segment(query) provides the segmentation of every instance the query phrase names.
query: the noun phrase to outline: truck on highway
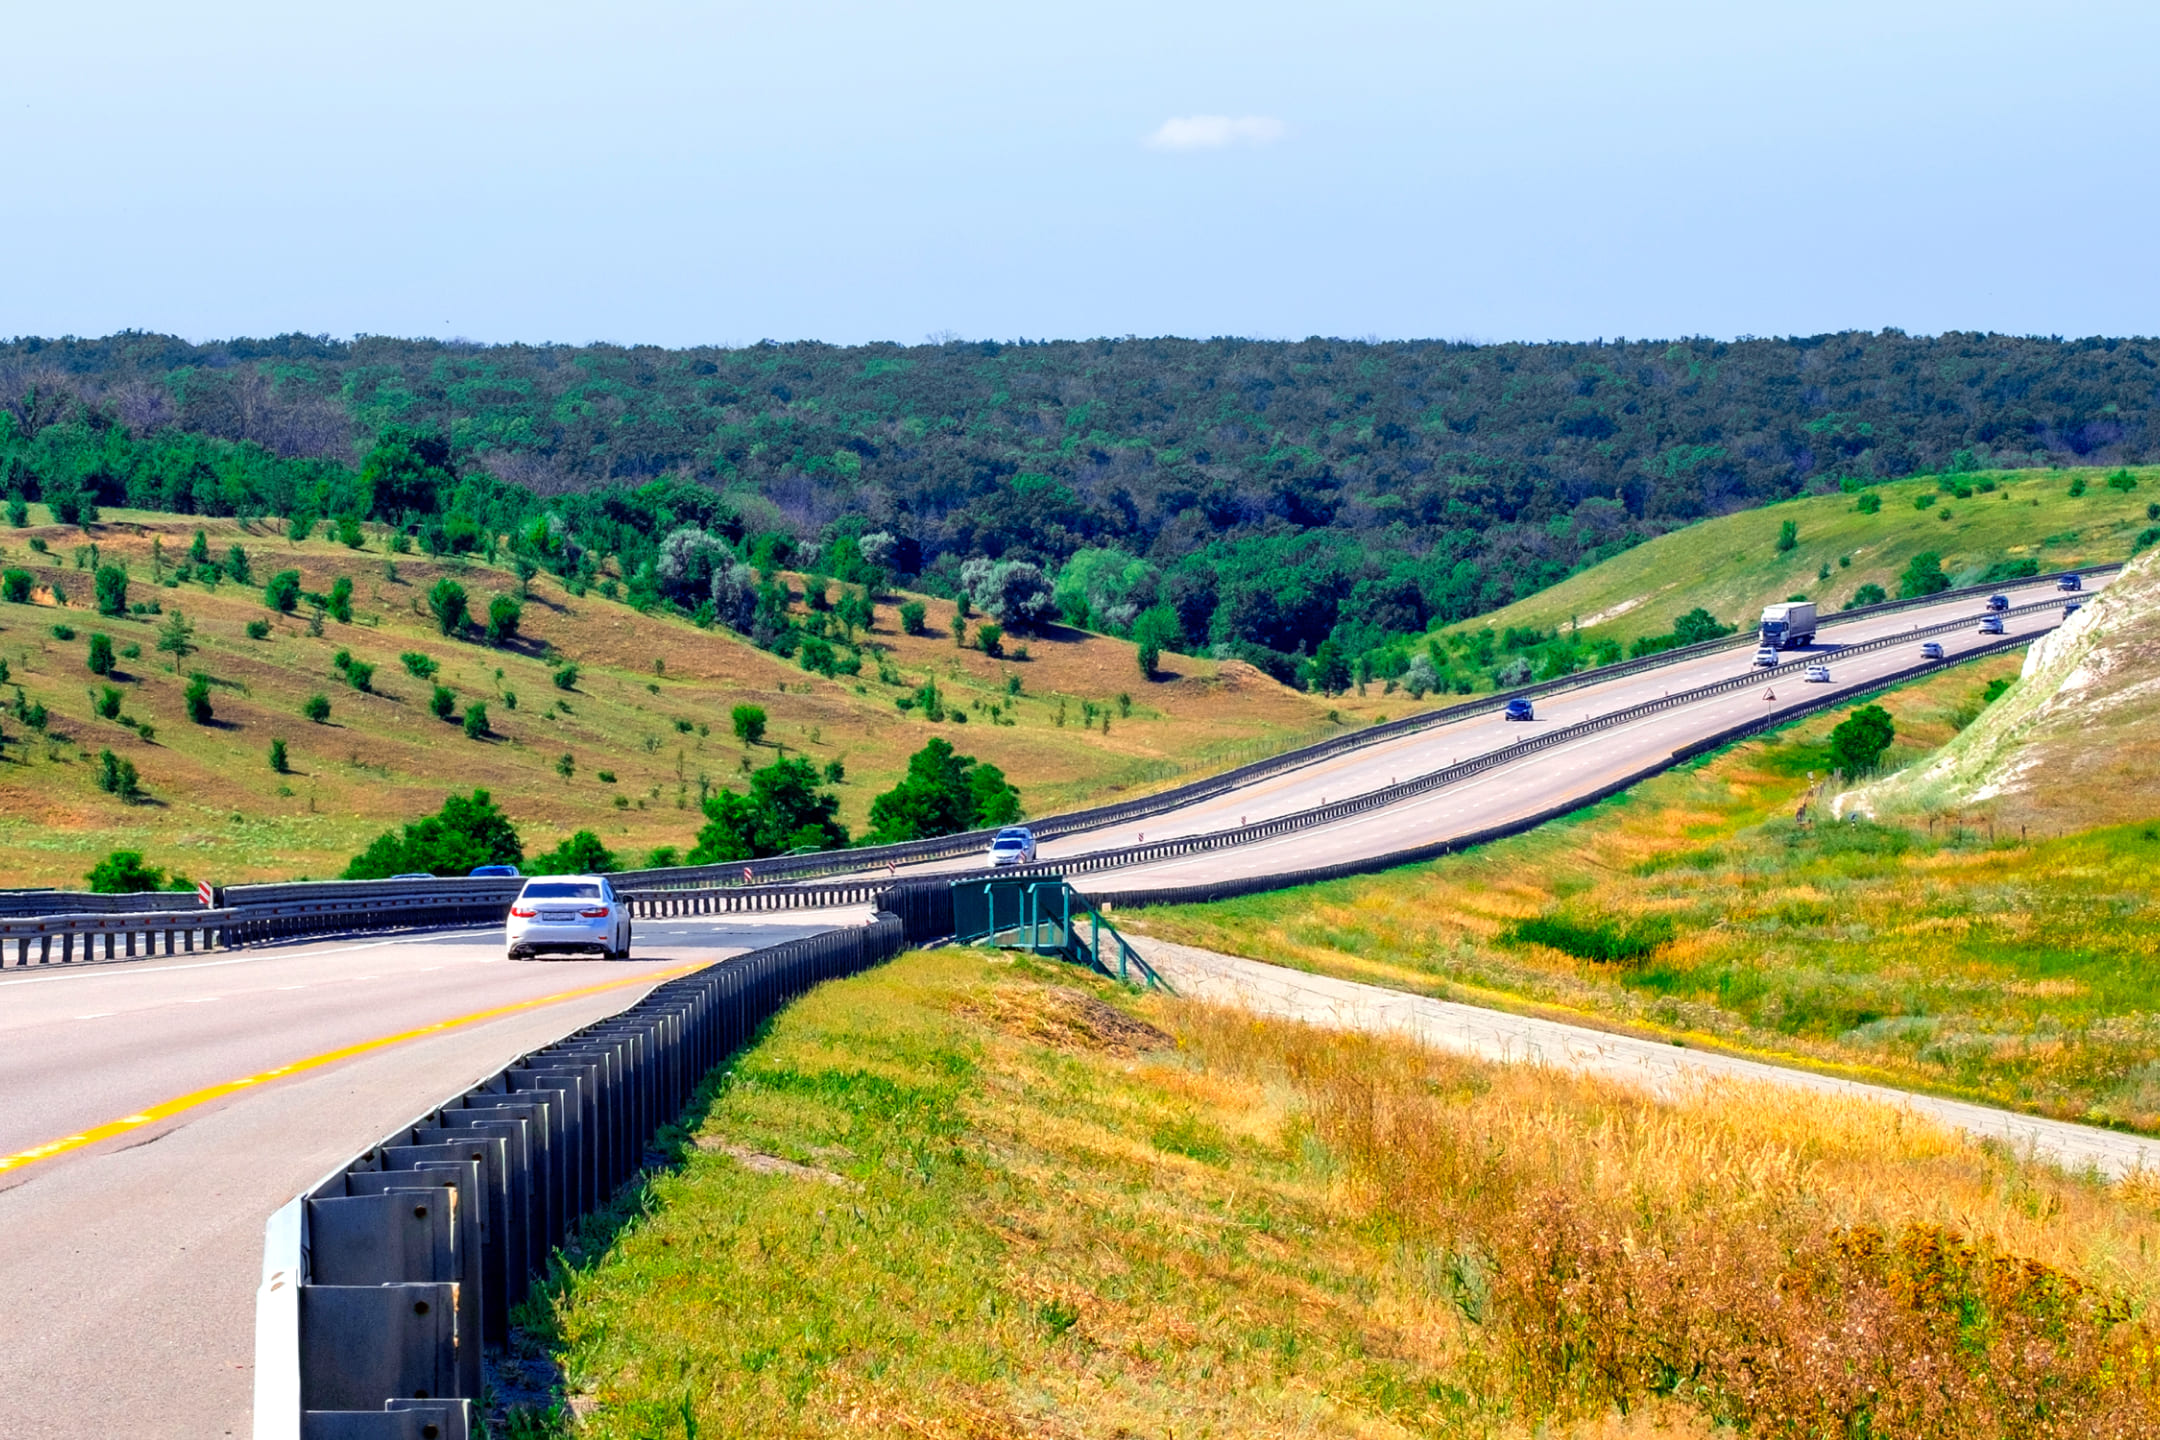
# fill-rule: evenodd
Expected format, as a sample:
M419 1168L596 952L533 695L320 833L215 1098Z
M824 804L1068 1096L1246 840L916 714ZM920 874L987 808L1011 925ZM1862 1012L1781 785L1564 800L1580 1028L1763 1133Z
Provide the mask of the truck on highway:
M1763 609L1760 630L1760 642L1765 647L1775 649L1797 648L1811 644L1815 635L1817 622L1816 609L1812 602L1799 601L1774 604Z

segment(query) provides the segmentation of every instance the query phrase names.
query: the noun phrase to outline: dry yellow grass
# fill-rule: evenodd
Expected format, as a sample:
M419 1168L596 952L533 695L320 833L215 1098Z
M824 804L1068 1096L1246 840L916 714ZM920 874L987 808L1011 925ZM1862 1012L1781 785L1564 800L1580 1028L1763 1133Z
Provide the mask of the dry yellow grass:
M657 845L688 847L697 828L699 783L740 783L743 761L769 762L773 743L746 753L730 735L730 708L749 701L769 712L768 739L792 753L844 764L843 819L855 826L933 733L1005 769L1035 814L1143 790L1334 731L1323 706L1243 666L1171 657L1164 680L1142 682L1129 643L1071 632L1028 640L1029 660L995 659L955 647L943 630L951 605L931 600L931 636L900 635L894 605L880 606L874 636L905 684L881 685L874 663L861 676L824 679L729 636L535 579L517 645L501 649L441 637L425 610L428 587L445 574L465 584L476 612L517 583L506 569L384 554L379 534L359 553L324 538L294 544L265 527L203 522L214 557L237 541L250 553L254 585L155 584L152 545L181 560L199 521L113 510L89 534L48 525L0 533L0 563L34 572L38 603L0 605L0 652L14 690L52 715L44 738L10 715L0 780L0 846L8 885L78 885L94 860L115 847L144 851L152 863L223 883L331 875L380 830L438 808L448 790L487 786L539 851L573 829L592 828L631 864ZM306 613L278 617L263 605L262 581L290 567L317 593L342 575L355 581L355 620L310 636ZM120 649L124 714L152 723L154 738L92 714L85 654L90 633L105 632ZM429 713L432 684L404 673L403 651L432 654L460 703L485 702L494 736L476 743ZM166 615L99 618L76 550L131 569L130 602L158 601ZM95 755L107 747L137 765L153 804L127 806L94 787ZM934 725L892 703L929 676L973 723ZM156 649L159 626L176 610L193 623L198 650L179 663ZM180 694L194 670L213 676L214 726L189 724ZM375 668L371 695L349 689L332 662L341 649ZM554 688L544 646L579 664L575 692ZM333 701L329 725L303 720L301 702L318 691ZM294 774L272 774L266 756L273 737L288 741ZM45 587L57 578L71 604L54 608ZM269 621L268 639L247 638L248 621ZM575 760L568 782L554 768L565 753ZM1083 729L1089 704L1111 717Z
M693 1117L686 1162L630 1198L527 1320L526 1345L559 1357L568 1378L557 1415L521 1415L518 1434L870 1436L1657 1436L1829 1434L1825 1398L1877 1436L2128 1435L2160 1416L2147 1331L2117 1317L2160 1299L2160 1193L2072 1181L1879 1107L1780 1090L1707 1090L1661 1104L1619 1087L1108 990L1073 973L971 951L939 951L819 990L782 1017ZM1808 1358L1835 1352L1862 1378L1928 1373L1919 1405L1864 1394ZM834 1172L847 1184L750 1169L721 1146ZM2053 1385L2051 1426L2022 1423L2016 1399L2031 1385Z

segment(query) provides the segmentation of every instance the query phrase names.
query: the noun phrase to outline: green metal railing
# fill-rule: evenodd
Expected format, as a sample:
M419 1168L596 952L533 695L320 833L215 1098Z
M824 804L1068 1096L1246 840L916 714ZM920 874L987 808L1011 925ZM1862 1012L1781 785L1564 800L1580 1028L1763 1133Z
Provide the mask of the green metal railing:
M1058 876L1029 875L962 880L951 882L955 940L959 943L988 943L1041 955L1053 955L1088 967L1128 985L1137 984L1172 993L1171 988L1089 900Z

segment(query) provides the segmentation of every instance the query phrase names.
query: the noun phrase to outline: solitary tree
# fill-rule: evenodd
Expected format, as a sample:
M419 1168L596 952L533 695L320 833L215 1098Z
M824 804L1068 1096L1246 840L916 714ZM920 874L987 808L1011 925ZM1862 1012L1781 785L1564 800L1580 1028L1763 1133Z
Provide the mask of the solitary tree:
M126 571L118 565L105 565L99 567L95 575L96 606L100 614L108 616L125 616L128 612L128 599L129 579Z
M744 704L734 707L731 716L734 733L740 742L746 746L756 745L762 741L767 725L767 715L762 707Z
M1830 734L1830 746L1833 763L1848 776L1874 769L1895 738L1893 718L1881 706L1872 704L1855 709Z
M517 635L521 619L521 607L513 595L499 594L492 597L489 603L486 629L490 641L498 645L506 643Z
M201 674L192 676L184 692L183 698L188 719L199 725L207 725L211 723L214 713L210 697L210 686L207 677Z
M461 585L447 576L437 580L428 592L428 604L442 634L448 637L457 634L463 627L467 619L469 603L467 593Z

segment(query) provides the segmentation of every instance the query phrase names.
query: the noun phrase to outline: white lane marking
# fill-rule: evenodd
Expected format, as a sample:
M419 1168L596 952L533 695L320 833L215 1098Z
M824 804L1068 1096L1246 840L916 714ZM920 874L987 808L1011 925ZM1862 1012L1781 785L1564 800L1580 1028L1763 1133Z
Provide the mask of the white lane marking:
M99 1018L106 1018L119 1012L92 1012L90 1013L76 1016L75 1018L79 1020L85 1020Z

